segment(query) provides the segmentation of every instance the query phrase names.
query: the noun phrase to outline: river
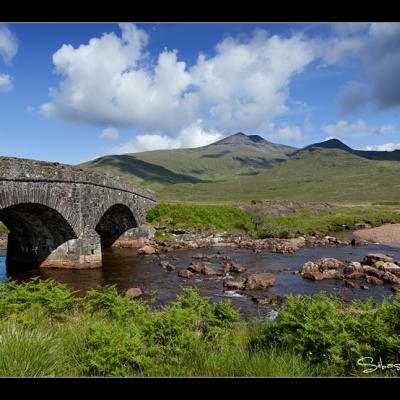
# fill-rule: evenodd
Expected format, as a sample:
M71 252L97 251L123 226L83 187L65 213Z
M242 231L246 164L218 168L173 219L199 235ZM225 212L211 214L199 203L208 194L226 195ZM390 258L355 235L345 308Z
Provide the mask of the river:
M386 295L392 295L390 285L376 286L369 285L369 290L344 288L343 281L335 280L312 281L304 279L298 274L294 274L305 262L323 257L331 257L344 261L361 261L367 253L382 253L392 255L396 261L400 259L400 247L371 244L362 247L344 246L346 247L303 248L293 254L284 254L263 252L258 254L249 249L228 247L215 247L206 249L178 250L168 254L178 256L179 260L171 262L178 268L171 272L162 269L157 256L138 256L135 249L108 249L103 252L103 268L86 270L36 269L10 274L5 267L6 251L0 249L0 281L5 282L9 277L21 282L36 276L45 279L52 278L77 291L79 295L84 295L88 289L115 283L120 291L133 287L139 287L148 292L156 291L155 295L158 304L165 304L174 299L177 293L181 293L183 287L196 286L202 295L211 297L211 302L230 298L234 306L240 310L244 318L252 317L264 320L276 306L258 305L251 300L251 296L270 294L279 295L296 294L311 295L323 291L331 294L337 293L345 303L356 298L360 299L371 297L378 302ZM270 272L276 276L276 285L264 292L224 292L223 281L226 277L217 276L207 277L197 273L191 280L178 277L178 270L187 268L192 260L192 255L200 252L204 254L215 254L218 250L230 256L233 262L241 263L250 272ZM208 263L214 269L219 269L218 260Z

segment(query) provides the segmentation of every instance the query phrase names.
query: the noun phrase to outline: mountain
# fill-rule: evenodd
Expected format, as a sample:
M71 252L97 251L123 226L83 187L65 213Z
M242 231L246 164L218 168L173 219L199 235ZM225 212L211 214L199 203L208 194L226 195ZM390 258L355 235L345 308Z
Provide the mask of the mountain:
M289 155L292 156L304 151L315 151L315 149L340 149L346 151L350 153L370 160L395 161L400 161L400 150L388 151L378 151L356 150L351 148L339 140L337 139L331 139L326 141L312 144L301 149L297 150Z
M222 148L228 148L233 151L236 148L247 148L259 152L271 153L283 154L287 154L296 150L295 148L290 146L278 144L273 143L266 140L258 135L246 135L241 132L235 134L222 139L207 146L202 147L205 149L211 149L215 147Z
M118 174L131 179L138 183L156 185L175 184L177 179L185 179L188 183L190 178L200 181L223 181L235 177L256 175L266 168L270 168L285 161L290 153L297 149L293 147L272 143L257 135L246 135L240 132L206 146L195 148L150 151L120 155L106 156L81 164L81 167Z
M375 201L400 201L400 152L387 152L355 150L336 139L312 144L301 149L272 143L257 135L246 135L240 132L208 145L197 148L152 151L120 155L104 156L80 165L82 167L122 175L135 182L155 190L159 201L214 202L230 202L257 199L286 199L312 201L356 202Z
M311 151L316 148L335 149L339 149L353 153L351 152L355 151L349 147L339 140L337 139L332 139L321 142L312 144L305 147L295 152L296 153L307 150Z

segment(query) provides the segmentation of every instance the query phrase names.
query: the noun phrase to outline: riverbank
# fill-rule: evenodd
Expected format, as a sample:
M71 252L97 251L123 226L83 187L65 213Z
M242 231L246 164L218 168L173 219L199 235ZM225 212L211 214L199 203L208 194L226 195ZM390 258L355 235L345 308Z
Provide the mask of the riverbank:
M400 306L400 298L378 304L367 301L343 305L335 298L321 294L311 297L288 296L279 311L279 317L272 322L241 322L239 314L228 301L212 304L195 290L188 288L172 302L165 306L153 308L151 300L133 299L128 295L119 295L115 287L92 290L83 298L77 298L71 290L56 282L35 280L19 284L12 282L0 285L0 376L244 376L392 376L400 373L393 368L384 370L376 368L372 373L364 372L367 368L357 362L363 357L370 357L377 362L381 358L384 364L398 363L399 331L400 322L397 310Z
M385 224L381 226L374 228L356 231L354 233L354 237L360 240L365 240L370 242L377 243L392 245L400 245L400 224Z
M156 228L159 238L182 231L192 231L211 230L215 233L225 232L229 234L247 236L253 239L278 238L287 239L302 236L310 236L329 235L335 232L350 231L365 227L376 227L386 223L400 223L400 210L398 205L373 206L367 205L336 205L327 203L284 201L273 201L261 200L245 203L239 203L228 206L160 203L147 213L147 222Z

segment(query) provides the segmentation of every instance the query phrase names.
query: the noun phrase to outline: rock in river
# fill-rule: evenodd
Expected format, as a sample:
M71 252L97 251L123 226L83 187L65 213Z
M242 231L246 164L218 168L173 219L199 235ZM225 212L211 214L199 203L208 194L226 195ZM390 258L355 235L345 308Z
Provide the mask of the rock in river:
M248 276L245 287L246 290L262 290L275 285L276 279L274 275L270 273L256 273Z
M201 269L201 273L207 276L209 276L216 275L216 271L212 268L207 266L205 266Z
M362 264L372 265L378 261L389 262L393 262L393 258L384 254L378 253L371 254L373 253L366 255L363 260Z
M142 296L143 294L142 290L139 288L130 288L126 290L125 294L131 297L132 298L137 298Z
M246 267L245 269L241 264L237 263L232 263L229 269L230 272L242 273L246 271ZM400 267L399 268L400 270Z
M189 277L190 279L193 275L194 274L187 269L183 270L181 270L178 274L178 276L189 279Z
M155 253L156 251L156 250L153 246L147 245L138 250L137 254L140 255L150 255Z
M244 290L245 286L246 278L240 278L236 279L227 279L223 281L223 286L229 290Z

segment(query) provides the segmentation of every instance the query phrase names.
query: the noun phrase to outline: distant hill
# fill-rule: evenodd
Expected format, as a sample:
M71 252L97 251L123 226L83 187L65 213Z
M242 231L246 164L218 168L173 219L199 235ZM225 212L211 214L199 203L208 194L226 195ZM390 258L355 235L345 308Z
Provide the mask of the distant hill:
M256 175L266 168L270 168L285 161L296 148L272 143L257 135L246 135L242 133L238 133L206 146L195 148L150 151L130 154L106 156L80 164L81 167L123 175L137 182L145 184L167 184L176 183L176 179L188 179L193 178L199 181L223 181L236 176L247 176ZM160 167L164 169L159 171Z
M331 139L326 141L312 144L301 149L294 151L290 156L306 151L312 151L318 148L331 149L340 149L359 156L367 159L374 160L400 161L400 150L388 151L376 151L356 150L351 148L339 140L337 139Z
M220 202L260 199L285 199L314 201L367 201L400 200L400 151L388 152L354 150L339 140L335 139L309 145L301 149L269 142L257 135L246 135L240 132L206 146L197 148L152 151L121 155L106 156L81 164L81 167L122 175L136 182L155 190L159 199L165 201Z

